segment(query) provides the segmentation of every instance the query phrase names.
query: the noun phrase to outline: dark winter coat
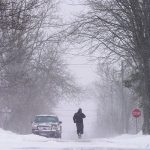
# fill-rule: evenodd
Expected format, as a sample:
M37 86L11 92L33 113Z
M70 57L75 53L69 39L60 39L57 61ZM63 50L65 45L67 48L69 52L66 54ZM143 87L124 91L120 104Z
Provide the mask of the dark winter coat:
M82 109L79 109L77 113L74 114L73 119L74 123L76 123L77 129L77 134L80 134L78 133L83 134L83 129L84 127L83 122L83 118L85 118L86 117L84 113L82 113Z

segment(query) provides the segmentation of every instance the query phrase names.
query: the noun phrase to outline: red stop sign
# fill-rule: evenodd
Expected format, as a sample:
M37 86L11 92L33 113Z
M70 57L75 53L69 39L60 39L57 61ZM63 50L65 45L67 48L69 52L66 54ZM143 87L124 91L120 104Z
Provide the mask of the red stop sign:
M137 108L133 110L132 113L133 116L136 117L136 118L141 116L141 111Z

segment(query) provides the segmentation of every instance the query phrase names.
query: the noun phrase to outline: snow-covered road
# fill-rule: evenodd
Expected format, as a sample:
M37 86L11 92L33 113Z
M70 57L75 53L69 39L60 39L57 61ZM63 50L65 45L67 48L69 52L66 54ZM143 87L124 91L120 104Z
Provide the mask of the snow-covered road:
M72 140L62 139L52 139L34 135L30 134L31 135L18 135L14 133L0 129L0 150L146 150L150 149L150 136L136 135L124 135L113 138L92 139L82 139L80 140L76 139Z

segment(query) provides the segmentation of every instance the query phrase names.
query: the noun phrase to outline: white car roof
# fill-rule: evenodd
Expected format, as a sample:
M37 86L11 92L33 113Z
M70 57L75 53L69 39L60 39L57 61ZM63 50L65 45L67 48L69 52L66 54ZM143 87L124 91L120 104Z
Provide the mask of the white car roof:
M52 115L42 114L40 115L35 115L38 116L47 116L58 117L56 115Z

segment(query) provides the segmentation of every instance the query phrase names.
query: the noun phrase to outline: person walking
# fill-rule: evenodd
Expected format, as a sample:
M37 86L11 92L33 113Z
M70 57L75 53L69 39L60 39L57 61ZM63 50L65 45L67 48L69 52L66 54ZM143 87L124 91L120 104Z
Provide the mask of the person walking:
M86 117L84 113L82 113L82 109L80 108L79 107L78 112L75 113L73 117L74 124L75 122L76 124L77 130L78 138L82 138L81 137L84 132L84 128L83 119L84 118Z

